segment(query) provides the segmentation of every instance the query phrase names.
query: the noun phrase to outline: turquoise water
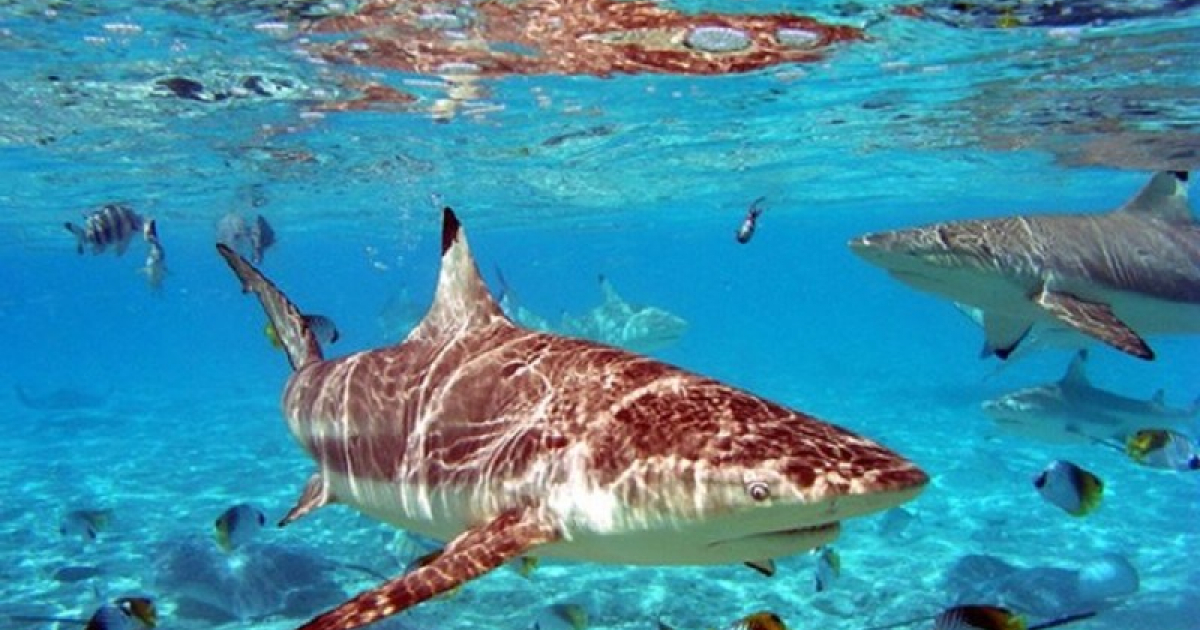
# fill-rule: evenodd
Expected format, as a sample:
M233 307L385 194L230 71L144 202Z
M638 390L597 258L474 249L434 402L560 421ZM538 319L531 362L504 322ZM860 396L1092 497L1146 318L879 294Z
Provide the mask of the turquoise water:
M436 75L318 61L312 47L333 36L308 34L292 2L0 4L0 329L6 332L0 360L1 476L9 497L0 510L0 614L85 618L105 599L136 592L156 598L162 629L291 628L379 580L349 565L396 576L411 559L393 530L341 507L327 508L226 557L211 542L212 521L229 505L250 501L275 521L290 508L312 466L287 433L278 404L289 367L263 335L264 318L213 251L217 221L230 211L269 217L279 236L262 269L305 310L334 318L343 337L329 349L337 356L398 341L398 312L422 312L433 291L440 240L434 193L457 210L492 289L499 267L521 304L553 321L598 305L600 273L631 303L657 306L688 320L686 334L654 355L866 434L918 462L934 481L907 509L915 519L899 533L878 515L846 522L841 540L842 576L828 592L814 593L814 556L786 557L770 579L742 567L618 567L547 561L527 579L501 568L447 599L424 603L382 628L548 628L546 606L571 601L587 609L591 628L719 628L755 610L773 609L794 628L859 629L928 614L968 597L994 597L1038 620L1053 615L1063 582L1044 570L1016 595L985 572L963 576L963 558L984 553L1022 569L1079 569L1115 553L1137 568L1141 587L1077 628L1195 630L1200 613L1196 565L1199 476L1140 469L1119 453L1098 446L1046 444L999 432L978 407L986 398L1060 378L1071 354L1051 349L1004 368L978 358L980 331L946 302L903 286L851 254L845 242L861 233L941 220L1022 213L1103 211L1123 203L1158 169L1194 170L1200 159L1200 15L1184 1L1136 16L1061 24L1023 3L1016 12L979 2L970 13L929 4L929 18L898 18L887 3L812 5L814 15L865 28L870 40L840 44L814 63L784 64L736 75L490 76L443 121L433 115L448 86ZM1195 338L1160 337L1152 364L1094 347L1088 373L1098 387L1145 400L1161 387L1171 407L1186 407L1200 392ZM156 219L170 271L158 293L137 273L147 250L138 238L125 255L78 255L62 223L116 200ZM1053 459L1074 460L1105 479L1104 503L1088 518L1072 518L1042 501L1029 481ZM163 78L187 76L211 91L229 90L251 75L268 77L278 89L209 101L174 98L155 87ZM418 100L398 111L330 111L368 80L413 93ZM112 509L112 521L93 541L58 531L63 515L78 509ZM751 243L739 246L732 237L749 203L762 195L768 208ZM785 10L789 3L691 2L682 8L736 12ZM17 390L44 398L67 391L100 399L21 403ZM73 582L54 572L68 566L96 567L98 575ZM54 624L12 621L4 627L43 628ZM183 557L189 582L171 571Z

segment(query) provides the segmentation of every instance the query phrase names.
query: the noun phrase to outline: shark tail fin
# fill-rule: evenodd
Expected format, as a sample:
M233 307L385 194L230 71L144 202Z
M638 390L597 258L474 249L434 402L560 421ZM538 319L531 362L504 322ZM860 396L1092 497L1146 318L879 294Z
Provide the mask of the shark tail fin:
M452 209L446 206L443 211L443 221L441 265L433 304L418 327L428 332L441 332L466 329L487 324L497 319L508 321L484 282L469 246L465 231Z
M1162 171L1155 174L1147 184L1131 199L1117 211L1121 212L1138 213L1155 216L1169 221L1189 223L1194 222L1188 203L1188 171Z
M241 281L243 293L250 292L255 294L262 305L289 359L291 366L297 370L309 364L323 360L320 344L308 318L301 313L294 303L256 268L226 245L217 243L217 250Z

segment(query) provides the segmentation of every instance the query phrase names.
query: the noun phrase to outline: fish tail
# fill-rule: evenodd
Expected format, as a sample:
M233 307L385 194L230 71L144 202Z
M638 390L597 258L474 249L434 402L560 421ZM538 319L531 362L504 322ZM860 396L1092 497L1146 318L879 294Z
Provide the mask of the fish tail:
M76 249L78 254L84 254L84 247L86 240L86 234L84 230L70 222L65 222L64 227L76 237L77 241Z
M243 292L253 292L258 298L276 331L293 368L297 370L309 364L323 360L323 355L317 336L310 326L309 321L287 297L287 296L251 264L227 246L220 243L215 247L241 281Z

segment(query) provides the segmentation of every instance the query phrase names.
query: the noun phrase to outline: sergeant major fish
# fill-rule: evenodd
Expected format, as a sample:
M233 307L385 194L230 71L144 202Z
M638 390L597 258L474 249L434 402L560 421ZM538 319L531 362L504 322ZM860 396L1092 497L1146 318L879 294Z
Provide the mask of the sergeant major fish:
M85 215L83 227L69 222L64 223L64 227L77 238L76 250L82 255L88 246L94 255L102 253L111 246L119 257L124 253L133 237L142 232L144 219L125 203L105 204L101 209Z

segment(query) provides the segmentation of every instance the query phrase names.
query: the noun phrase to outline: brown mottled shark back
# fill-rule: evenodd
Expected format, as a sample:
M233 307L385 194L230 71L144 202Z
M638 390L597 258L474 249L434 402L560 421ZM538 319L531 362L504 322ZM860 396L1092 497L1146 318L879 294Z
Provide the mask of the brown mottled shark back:
M441 268L434 302L420 324L401 343L326 361L304 315L270 282L228 248L218 247L247 290L256 294L276 328L295 370L283 396L289 430L318 466L284 524L335 501L389 523L447 543L429 562L310 620L302 630L343 630L362 626L416 605L523 555L615 563L693 565L735 563L769 567L771 560L817 547L838 537L840 520L884 510L914 498L929 480L914 464L869 439L708 378L607 345L524 329L506 318L483 283L455 213L444 210Z

